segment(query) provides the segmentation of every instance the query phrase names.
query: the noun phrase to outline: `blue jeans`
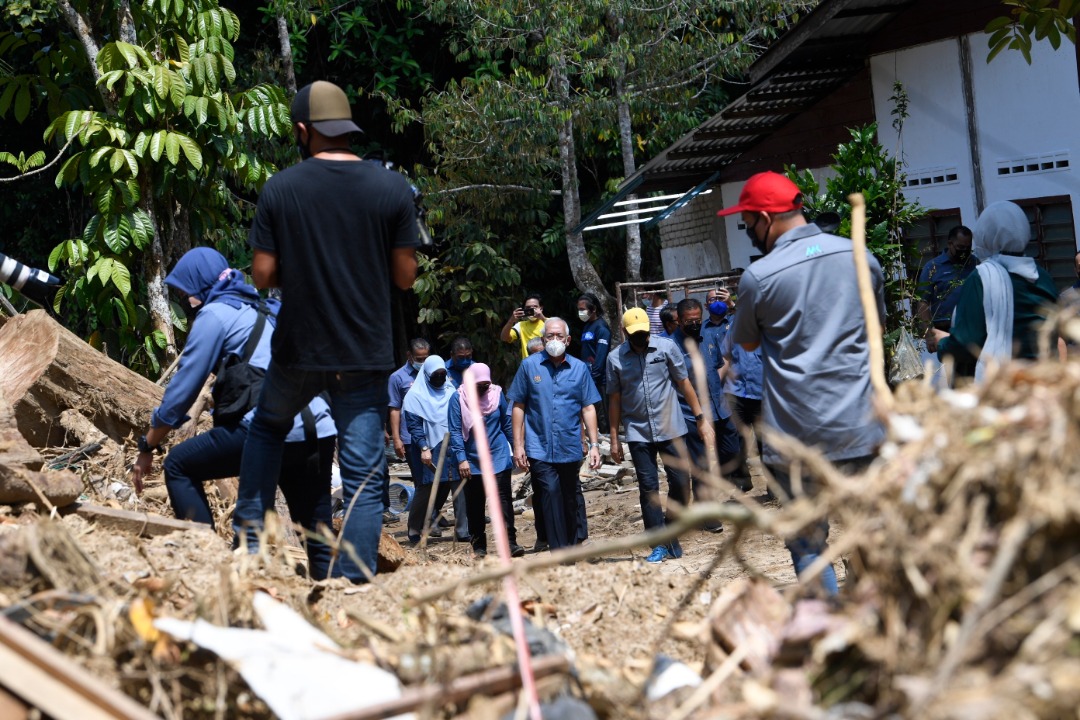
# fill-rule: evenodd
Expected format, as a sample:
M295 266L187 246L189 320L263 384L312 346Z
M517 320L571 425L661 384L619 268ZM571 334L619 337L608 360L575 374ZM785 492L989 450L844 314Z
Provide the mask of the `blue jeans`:
M659 496L659 476L658 455L662 453L676 458L687 459L688 455L684 441L685 437L659 442L628 442L631 457L637 476L643 521L646 530L663 527L666 523L665 513ZM674 467L670 464L665 464L665 470L668 481L668 499L684 506L690 503L690 475L685 471ZM679 542L676 538L666 546L675 556L680 556L682 551Z
M258 542L255 532L262 527L265 513L273 507L274 482L280 471L284 440L292 426L294 417L319 392L328 391L331 399L330 406L338 433L338 453L346 515L342 535L344 547L339 551L332 572L341 574L354 582L363 582L376 573L377 551L382 529L383 498L388 482L387 466L383 454L383 433L388 407L387 371L313 371L283 367L272 360L265 376L256 413L249 429L241 467L237 502L233 524L237 535L244 533L251 549Z
M179 444L170 450L163 464L166 486L172 507L178 518L214 525L206 495L204 483L211 480L234 477L240 472L242 456L248 432L243 426L219 426ZM306 530L316 533L319 525L331 528L331 469L335 440L332 436L318 440L318 446L310 446L305 442L286 443L279 481L291 518ZM311 578L318 580L327 577L330 569L331 549L324 543L307 537L305 541Z
M828 545L829 523L828 518L824 518L816 523L807 527L798 535L785 541L785 545L791 555L796 574L800 575L824 553ZM788 497L794 497L793 484L788 468L770 465L769 469L780 487ZM872 455L848 460L835 461L839 470L846 475L854 474L866 468L872 460ZM820 573L821 585L827 595L834 596L838 594L838 584L834 569L831 564ZM813 498L820 490L820 480L804 472L801 479L803 495Z

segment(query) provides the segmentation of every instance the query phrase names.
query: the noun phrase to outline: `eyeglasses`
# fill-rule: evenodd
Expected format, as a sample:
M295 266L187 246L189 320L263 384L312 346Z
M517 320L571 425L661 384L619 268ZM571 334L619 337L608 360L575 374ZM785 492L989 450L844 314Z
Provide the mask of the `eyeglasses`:
M567 338L567 335L562 333L546 333L542 336L544 340L558 339L562 340Z

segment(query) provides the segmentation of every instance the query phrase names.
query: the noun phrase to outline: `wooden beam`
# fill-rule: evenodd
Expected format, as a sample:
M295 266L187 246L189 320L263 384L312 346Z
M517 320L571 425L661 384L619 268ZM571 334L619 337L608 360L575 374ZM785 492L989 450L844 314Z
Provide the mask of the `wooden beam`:
M791 101L772 103L755 107L747 106L727 111L724 117L733 119L767 117L781 117L797 113L813 105L818 98L801 101Z
M98 680L57 650L27 630L0 616L0 684L16 691L23 700L52 717L85 720L114 720L120 718L135 720L157 720L157 716L128 696Z
M60 510L62 514L74 513L91 521L100 527L115 529L136 534L142 537L153 537L179 531L213 532L213 528L207 524L191 522L154 514L124 510L82 503L77 503Z

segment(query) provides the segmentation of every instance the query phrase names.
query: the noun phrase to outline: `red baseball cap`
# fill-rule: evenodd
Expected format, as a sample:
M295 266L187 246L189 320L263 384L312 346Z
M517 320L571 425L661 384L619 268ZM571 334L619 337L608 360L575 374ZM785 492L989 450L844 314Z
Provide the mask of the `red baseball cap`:
M753 212L784 213L802 208L802 194L798 187L787 177L775 172L768 171L756 174L749 178L741 191L738 205L718 211L718 216L725 216L744 211Z

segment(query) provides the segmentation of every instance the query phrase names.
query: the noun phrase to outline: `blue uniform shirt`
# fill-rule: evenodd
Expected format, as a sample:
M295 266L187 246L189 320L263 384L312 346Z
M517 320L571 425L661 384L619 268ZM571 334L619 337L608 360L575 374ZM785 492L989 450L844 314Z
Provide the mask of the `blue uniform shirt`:
M933 323L951 323L952 315L960 296L960 290L964 280L971 274L975 267L975 260L970 255L963 265L956 264L950 257L947 251L927 262L919 274L919 285L921 298L930 305L930 310Z
M726 318L720 323L713 322L710 316L702 326L701 335L701 349L707 369L707 381L714 420L720 420L727 419L731 413L723 398L724 384L716 370L724 366L723 351L723 343L728 334L729 324Z
M698 390L697 377L695 376L693 363L686 345L686 337L680 328L673 334L672 339L683 354L683 361L696 393ZM709 383L710 405L713 420L722 420L730 417L730 412L723 401L722 394L716 394L713 389L712 383ZM698 346L702 354L706 374L710 377L716 375L718 381L715 385L720 386L718 374L718 370L723 364L723 358L718 355L714 357L704 348L704 339ZM687 422L696 422L695 417L685 397L680 393L679 405L684 417Z
M496 474L513 468L513 464L510 446L512 435L512 420L510 406L503 392L498 409L483 418L492 457L493 470ZM471 472L477 475L481 473L477 448L475 428L467 440L463 438L460 399L457 391L451 398L448 409L448 427L450 438L449 454L457 465L468 459Z
M525 412L525 450L529 458L551 463L581 462L583 456L581 437L581 412L584 407L600 402L602 398L593 381L588 366L569 355L557 367L544 350L524 358L507 393L508 402L523 404Z
M590 368L590 372L594 382L600 391L605 387L606 361L610 348L611 332L607 323L600 317L585 324L581 337L581 358Z
M741 398L761 400L762 396L762 363L760 347L751 352L746 351L741 345L733 342L731 333L727 333L723 342L723 354L731 358L730 371L724 383L724 392Z
M417 377L419 371L409 362L390 375L388 382L389 408L401 410L405 396ZM403 411L399 419L399 435L403 444L408 445L412 443Z

